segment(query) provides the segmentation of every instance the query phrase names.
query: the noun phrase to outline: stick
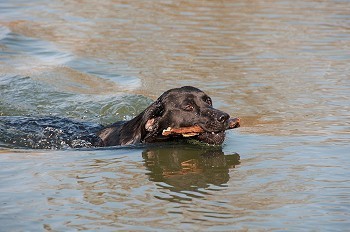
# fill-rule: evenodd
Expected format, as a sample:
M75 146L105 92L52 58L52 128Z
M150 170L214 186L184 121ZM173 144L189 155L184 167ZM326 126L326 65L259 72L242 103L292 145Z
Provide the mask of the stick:
M196 125L192 126L186 127L173 128L169 127L167 129L163 130L162 134L163 136L176 135L181 135L185 137L189 137L199 135L197 134L205 132L200 126ZM232 118L234 119L229 119L229 122L227 127L226 130L236 128L240 126L240 119L238 118Z

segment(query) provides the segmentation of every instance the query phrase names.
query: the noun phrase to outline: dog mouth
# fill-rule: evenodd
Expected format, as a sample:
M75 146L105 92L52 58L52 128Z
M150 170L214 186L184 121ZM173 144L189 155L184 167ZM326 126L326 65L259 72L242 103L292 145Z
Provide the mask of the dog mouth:
M219 145L223 143L225 138L225 131L231 129L237 128L240 127L240 119L238 118L231 118L229 119L228 119L226 124L224 127L224 129L208 131L206 130L202 127L198 125L196 125L188 127L174 128L170 128L170 127L163 131L162 135L165 136L180 136L188 138L192 138L199 141L212 145Z
M226 131L222 131L218 132L204 132L192 138L194 139L205 143L211 145L220 145L224 142L226 133L224 132Z
M226 130L233 129L240 127L240 119L238 118L230 118L227 123L225 130L208 132L208 131L203 132L196 136L194 138L202 142L212 145L221 145L224 141L226 133L225 132Z

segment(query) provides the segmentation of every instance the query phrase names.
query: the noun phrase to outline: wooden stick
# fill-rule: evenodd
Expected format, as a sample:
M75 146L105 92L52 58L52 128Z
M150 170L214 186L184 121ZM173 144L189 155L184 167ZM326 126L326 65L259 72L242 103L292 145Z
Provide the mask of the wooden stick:
M163 130L162 134L163 136L176 135L181 135L185 137L189 137L199 135L197 134L205 132L200 126L196 125L192 126L186 127L173 128L169 127L167 129ZM239 127L240 119L238 118L232 118L234 119L229 119L229 122L227 127L226 130L231 129L233 129Z
M195 126L186 127L174 128L168 127L167 129L163 130L162 135L167 136L168 136L172 134L180 134L185 135L189 134L190 136L194 136L199 134L200 133L204 132L204 130L199 126L195 125Z

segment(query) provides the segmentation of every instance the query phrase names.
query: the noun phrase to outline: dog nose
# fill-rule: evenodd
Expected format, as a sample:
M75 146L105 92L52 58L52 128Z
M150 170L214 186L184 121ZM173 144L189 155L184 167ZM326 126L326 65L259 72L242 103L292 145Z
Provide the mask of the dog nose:
M225 113L221 113L220 115L219 113L217 120L222 123L229 119L230 116L229 115Z

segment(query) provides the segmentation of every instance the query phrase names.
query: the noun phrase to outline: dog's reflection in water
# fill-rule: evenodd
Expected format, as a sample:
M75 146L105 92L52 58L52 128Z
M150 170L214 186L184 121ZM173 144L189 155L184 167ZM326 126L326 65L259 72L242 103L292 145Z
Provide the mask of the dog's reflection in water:
M143 152L143 157L145 161L145 165L150 172L149 174L149 179L153 181L166 183L173 191L192 190L200 188L205 188L211 185L221 186L229 181L229 170L240 164L240 157L237 153L226 155L224 155L221 147L202 148L194 147L183 147L175 146L173 147L165 147L148 149Z

